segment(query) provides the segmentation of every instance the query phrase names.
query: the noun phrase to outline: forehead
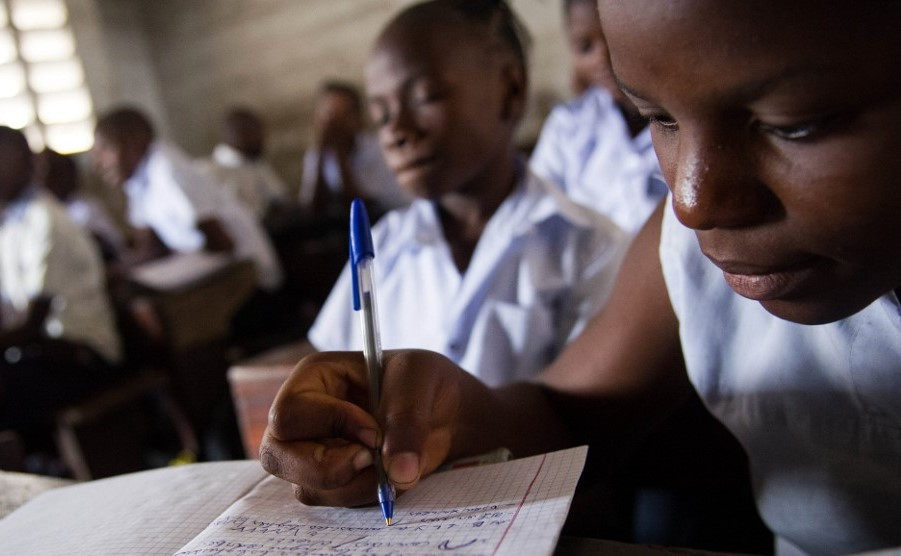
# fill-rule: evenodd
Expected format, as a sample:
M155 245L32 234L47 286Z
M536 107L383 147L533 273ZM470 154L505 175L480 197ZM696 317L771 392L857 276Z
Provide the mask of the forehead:
M484 58L490 47L490 42L484 34L479 32L454 12L447 10L445 14L431 13L398 19L389 26L378 39L366 64L366 79L369 86L386 75L399 74L445 72L456 67L470 69L484 66Z
M899 13L897 8L877 9L874 4L835 1L825 10L820 2L778 0L754 2L712 0L631 0L627 2L600 0L600 14L615 73L625 86L637 88L642 97L654 100L655 90L689 82L714 92L719 88L739 87L746 82L800 71L841 73L850 80L862 77L872 78L891 67L897 69L897 56L901 43L887 21L892 19L887 12ZM884 53L894 51L894 56L887 60Z

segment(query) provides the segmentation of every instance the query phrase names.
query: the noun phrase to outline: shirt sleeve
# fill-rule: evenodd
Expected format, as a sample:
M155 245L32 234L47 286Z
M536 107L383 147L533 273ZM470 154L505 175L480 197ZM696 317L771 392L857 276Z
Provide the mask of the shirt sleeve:
M566 161L562 149L565 144L566 118L562 107L556 107L549 115L543 127L538 140L529 161L529 167L537 175L561 187L565 187L565 171Z
M360 327L357 314L352 308L352 286L350 265L346 264L308 333L308 340L318 351L335 351L358 350L362 349L362 343Z
M581 333L587 324L603 307L608 301L630 242L630 236L608 219L602 217L602 222L589 237L583 238L575 245L576 257L583 257L579 271L561 319L560 328L562 342L561 347L571 341Z

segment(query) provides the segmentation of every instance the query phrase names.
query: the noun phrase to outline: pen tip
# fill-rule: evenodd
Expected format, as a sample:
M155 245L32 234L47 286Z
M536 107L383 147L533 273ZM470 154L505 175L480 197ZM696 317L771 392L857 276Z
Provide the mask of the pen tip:
M392 519L391 517L387 517L385 519L387 527L392 525Z

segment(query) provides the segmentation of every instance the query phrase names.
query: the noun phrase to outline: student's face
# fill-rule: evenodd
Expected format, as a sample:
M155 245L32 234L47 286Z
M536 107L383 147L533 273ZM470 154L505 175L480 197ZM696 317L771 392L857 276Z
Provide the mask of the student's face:
M254 120L241 118L228 123L224 133L223 141L252 160L258 158L263 154L265 140L265 136L263 126L261 122Z
M353 135L359 132L363 127L363 122L353 99L346 94L338 92L325 92L318 98L314 108L313 119L313 128L319 136L330 126L335 126L345 133Z
M387 162L401 185L416 196L435 199L445 194L467 192L467 184L474 183L508 147L513 123L518 116L504 109L505 88L500 62L488 55L484 44L452 26L432 25L430 29L394 29L381 38L367 64L365 75L369 109Z
M596 86L607 90L618 99L624 98L613 76L606 41L602 30L595 0L576 0L569 6L566 16L566 27L576 80L583 87Z
M99 133L95 135L95 142L91 152L92 167L104 182L113 187L121 187L133 175L146 151L146 144L142 147L133 141L121 140L116 140Z
M862 21L863 4L848 2L825 9L817 2L722 2L714 0L690 0L678 2L600 0L601 12L615 73L641 112L650 117L655 147L672 194L677 219L695 231L703 253L721 269L730 287L780 317L803 323L826 323L854 313L882 294L901 285L901 155L901 43L893 26L899 12L880 3L881 12Z
M77 189L78 181L77 170L72 160L46 149L35 157L34 181L53 193L58 199L65 200Z
M8 202L16 198L31 181L32 169L32 153L14 141L0 139L0 202Z

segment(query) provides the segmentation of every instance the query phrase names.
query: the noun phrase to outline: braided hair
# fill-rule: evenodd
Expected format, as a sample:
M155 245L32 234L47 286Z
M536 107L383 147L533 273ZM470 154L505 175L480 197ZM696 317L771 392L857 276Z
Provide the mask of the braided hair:
M498 40L503 47L512 52L525 71L528 67L528 58L531 45L531 38L528 30L509 5L506 0L435 0L439 2L444 2L467 19L482 25L487 29L489 36Z

